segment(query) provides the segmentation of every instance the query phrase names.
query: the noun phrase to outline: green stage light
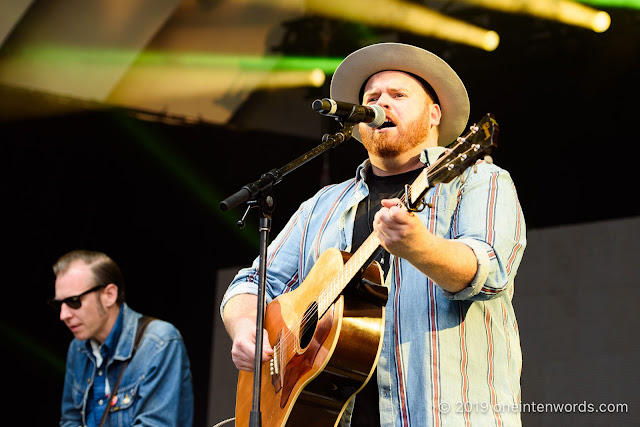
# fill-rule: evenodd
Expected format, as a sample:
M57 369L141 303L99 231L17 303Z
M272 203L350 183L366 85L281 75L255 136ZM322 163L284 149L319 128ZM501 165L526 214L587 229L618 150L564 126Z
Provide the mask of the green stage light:
M122 113L114 112L114 121L131 136L132 140L140 144L151 157L164 167L196 197L210 212L214 218L222 223L227 227L237 229L236 219L231 215L225 214L220 210L219 205L223 198L218 191L204 178L199 175L189 163L188 160L169 148L167 143L163 141L161 135L143 128L139 123ZM249 230L244 229L234 232L248 247L255 249L259 247L259 239L256 233Z
M298 71L319 69L327 73L332 73L342 60L341 58L286 56L234 55L210 53L177 53L155 52L143 52L135 63L147 65L161 65L166 64L219 69L230 68L236 68L248 71L252 70L261 71L300 70Z
M593 6L609 8L621 8L640 9L640 0L575 0L581 3L589 4Z
M326 73L332 73L339 64L343 58L300 56L240 55L210 53L143 51L136 60L135 64L150 66L177 66L198 68L221 69L233 68L248 71L278 71L287 70L311 71L319 69ZM130 62L131 52L123 49L115 49L42 45L15 52L17 57L39 62L53 64L73 64L90 62L99 65L122 65Z

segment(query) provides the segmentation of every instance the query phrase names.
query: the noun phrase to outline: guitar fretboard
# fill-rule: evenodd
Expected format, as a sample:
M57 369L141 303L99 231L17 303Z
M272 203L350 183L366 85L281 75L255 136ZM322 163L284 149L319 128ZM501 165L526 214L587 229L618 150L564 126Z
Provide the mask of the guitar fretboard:
M367 238L353 255L346 262L340 274L333 279L329 285L323 290L318 299L318 312L320 317L325 313L328 308L332 305L348 284L362 268L369 259L376 251L381 246L376 233L372 233Z

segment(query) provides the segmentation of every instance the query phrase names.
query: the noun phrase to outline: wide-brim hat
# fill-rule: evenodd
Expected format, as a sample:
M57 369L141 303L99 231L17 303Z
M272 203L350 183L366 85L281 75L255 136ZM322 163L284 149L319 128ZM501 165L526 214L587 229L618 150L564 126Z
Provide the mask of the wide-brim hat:
M460 136L467 126L470 110L469 98L465 87L458 75L445 61L429 51L410 45L398 43L379 43L362 48L348 55L335 70L331 81L330 94L331 98L338 101L361 104L360 91L363 85L372 75L382 71L388 71L393 70L411 73L420 77L430 84L438 97L442 115L439 127L438 145L446 146ZM362 142L360 133L357 126L353 128L353 137Z

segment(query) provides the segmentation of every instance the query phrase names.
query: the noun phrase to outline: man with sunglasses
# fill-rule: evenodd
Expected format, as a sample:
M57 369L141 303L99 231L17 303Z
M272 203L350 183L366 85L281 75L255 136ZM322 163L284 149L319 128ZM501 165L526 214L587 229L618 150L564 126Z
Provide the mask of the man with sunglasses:
M193 421L193 394L189 359L180 333L172 324L157 319L149 323L138 346L134 350L134 341L142 315L131 309L124 301L124 281L118 265L104 253L84 250L75 250L62 256L53 266L55 277L55 298L48 303L59 312L60 318L74 335L68 351L62 402L61 426L127 426L134 425L191 426ZM108 412L104 424L100 424L108 406ZM117 392L113 395L113 389L117 386Z

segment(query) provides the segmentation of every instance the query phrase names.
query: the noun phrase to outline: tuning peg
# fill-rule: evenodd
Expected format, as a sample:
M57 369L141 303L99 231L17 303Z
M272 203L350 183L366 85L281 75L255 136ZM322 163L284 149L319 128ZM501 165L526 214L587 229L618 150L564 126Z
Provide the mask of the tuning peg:
M493 164L493 159L490 155L486 155L484 158L485 162L487 162L489 164Z

